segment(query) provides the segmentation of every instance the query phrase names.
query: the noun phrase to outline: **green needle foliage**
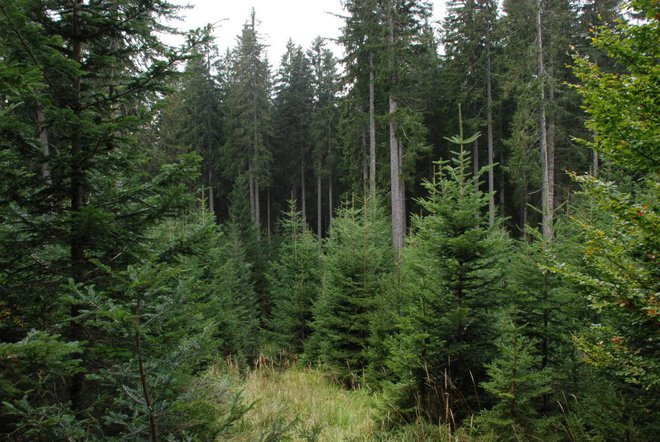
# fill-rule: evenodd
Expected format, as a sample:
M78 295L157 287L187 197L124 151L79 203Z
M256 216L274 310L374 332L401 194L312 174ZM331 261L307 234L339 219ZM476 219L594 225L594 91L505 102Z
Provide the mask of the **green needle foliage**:
M310 360L318 359L327 366L337 378L346 385L359 386L363 372L367 367L373 314L378 299L384 295L386 277L393 270L389 238L389 227L381 207L375 199L368 199L360 206L347 206L340 209L332 224L324 258L321 292L314 308L313 334L306 349L306 357Z
M292 199L289 203L289 209L282 221L282 231L284 238L277 254L277 259L271 261L267 275L272 303L272 317L268 323L274 348L290 356L296 356L303 352L305 342L311 333L312 308L320 292L320 244L302 219L302 215L296 208L296 202Z
M452 138L461 148L450 162L438 162L434 179L424 183L429 195L418 202L427 213L413 217L412 232L401 265L403 311L398 332L391 339L391 357L388 364L396 379L388 388L393 405L405 418L426 417L433 422L443 421L449 425L457 424L466 414L477 411L478 399L477 385L484 376L484 364L493 356L494 314L500 300L502 276L501 262L507 258L507 239L496 224L490 228L484 208L488 206L489 195L474 190L469 157L462 148L465 141L462 135Z
M492 362L486 365L489 378L487 382L482 383L482 387L495 398L496 402L494 406L480 416L481 430L491 430L498 435L498 440L515 441L539 438L540 422L543 417L538 416L534 402L550 390L550 376L539 368L541 359L535 355L536 351L534 342L525 337L524 327L516 325L511 319L507 319L496 345L498 351L497 356Z

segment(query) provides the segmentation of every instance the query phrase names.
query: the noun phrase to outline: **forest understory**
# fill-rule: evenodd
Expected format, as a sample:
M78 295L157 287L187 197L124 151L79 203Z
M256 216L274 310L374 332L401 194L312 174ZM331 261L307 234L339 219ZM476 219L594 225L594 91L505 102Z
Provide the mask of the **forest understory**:
M432 2L417 0L343 0L338 55L325 38L287 44L282 59L272 66L257 11L251 10L231 47L221 54L213 25L184 32L171 23L186 10L165 0L1 0L0 5L0 439L15 442L144 441L434 441L655 442L660 431L660 1L654 0L449 0L442 22L432 21ZM181 43L165 44L165 34Z

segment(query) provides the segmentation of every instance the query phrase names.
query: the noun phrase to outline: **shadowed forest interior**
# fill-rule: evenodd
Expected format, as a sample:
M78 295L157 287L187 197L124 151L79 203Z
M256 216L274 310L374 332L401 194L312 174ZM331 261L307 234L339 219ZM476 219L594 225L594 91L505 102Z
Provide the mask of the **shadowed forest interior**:
M3 0L0 4L0 439L15 441L147 440L152 441L655 441L660 433L660 269L659 168L660 154L660 3L656 0L447 0L445 18L434 22L431 2L420 0L340 0L342 25L338 41L288 42L281 60L270 60L258 10L253 9L227 52L220 52L212 26L183 32L172 19L187 12L165 0ZM166 44L167 36L177 36L180 45Z

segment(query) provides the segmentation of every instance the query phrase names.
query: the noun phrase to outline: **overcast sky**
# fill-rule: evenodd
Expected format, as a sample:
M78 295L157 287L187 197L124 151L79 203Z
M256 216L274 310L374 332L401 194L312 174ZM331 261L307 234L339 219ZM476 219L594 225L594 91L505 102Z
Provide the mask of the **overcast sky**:
M316 36L333 39L338 37L343 23L342 19L332 14L343 14L340 0L180 0L173 0L178 4L190 4L194 8L181 12L187 18L177 26L185 29L201 27L208 23L218 22L215 33L217 44L222 52L235 44L236 38L250 14L252 7L254 7L258 24L258 30L261 34L264 44L268 45L267 51L271 66L277 66L284 52L286 43L290 37L295 43L307 48ZM439 19L443 14L445 0L434 0L434 20ZM336 46L332 48L339 57L339 50Z

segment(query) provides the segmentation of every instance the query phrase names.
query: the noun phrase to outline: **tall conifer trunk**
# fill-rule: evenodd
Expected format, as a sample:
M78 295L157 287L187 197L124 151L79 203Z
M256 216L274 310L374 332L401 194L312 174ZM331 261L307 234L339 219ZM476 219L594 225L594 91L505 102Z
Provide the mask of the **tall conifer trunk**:
M393 250L397 260L404 245L404 238L405 230L404 226L403 205L403 197L402 193L405 189L401 179L401 154L402 152L397 135L397 124L395 119L397 108L397 103L392 91L389 92L389 115L390 159L391 191L392 242L393 246ZM390 48L389 60L390 76L390 88L396 86L396 76L394 70L394 7L393 0L388 0L388 21L389 33L388 40Z
M505 212L505 189L506 183L504 174L503 167L505 163L505 152L503 143L499 143L498 156L499 163L500 167L499 184L499 198L498 198L500 209L500 214L503 216ZM498 122L498 133L501 135L503 132L503 118L502 113L500 113L497 120Z
M250 200L250 210L251 222L254 223L256 218L255 217L255 203L254 205L255 197L255 192L254 179L251 166L248 170L249 191L250 195L249 194Z
M555 157L556 125L556 113L554 110L555 95L554 78L554 68L552 60L552 56L550 56L549 70L549 74L548 78L551 80L548 86L548 102L551 106L551 107L548 113L548 126L547 130L548 140L547 150L548 172L548 209L551 220L551 225L552 227L554 217L555 197L555 188L554 184L555 180Z
M400 175L399 180L399 197L400 201L399 205L401 228L401 237L402 246L405 245L405 236L407 229L406 203L405 194L405 181L401 175L403 170L403 161L404 157L403 152L403 144L397 139L398 150L399 172Z
M363 190L366 194L369 186L369 162L368 143L367 139L368 135L367 131L363 125L361 125L361 132L362 154L362 184Z
M540 142L542 177L542 231L545 242L551 242L553 235L553 221L552 192L550 188L552 182L550 176L551 160L548 145L545 84L546 78L546 73L544 65L544 60L542 30L542 0L537 0L536 26L537 32L538 70L540 81L540 101L539 105L540 117Z
M478 140L475 140L473 144L473 172L474 190L476 194L479 190L479 180L478 176L479 168L479 149Z
M36 116L38 127L38 136L42 147L43 161L41 169L44 182L49 185L52 185L51 173L48 164L48 160L50 156L48 130L46 127L45 118L42 105L37 102Z
M320 160L318 165L317 180L317 234L319 238L321 238L322 230L322 187L321 168L321 164Z
M493 110L492 85L492 70L490 44L490 28L487 32L487 37L486 60L487 64L486 77L487 103L487 150L488 148L487 159L489 168L488 173L489 209L489 224L492 228L495 222L495 208L494 173L494 158L493 125L493 118L492 114Z
M369 175L370 191L372 195L376 193L376 134L375 111L375 101L374 78L374 68L373 51L369 51L369 56L369 165L370 163Z
M255 224L257 228L259 228L261 224L260 213L260 188L258 179L255 179L255 196L254 194L255 200Z
M267 237L270 244L271 238L271 201L270 188L271 187L267 188Z
M332 226L333 212L333 180L332 175L330 172L328 179L328 229Z
M215 220L215 210L214 197L214 193L212 183L212 172L210 167L209 166L208 172L208 176L209 196L209 210Z
M389 100L389 106L390 120L389 125L390 145L391 203L392 233L393 248L397 258L403 247L403 232L401 227L402 221L400 216L401 212L400 205L400 193L401 189L400 185L399 160L399 151L396 133L397 128L394 119L394 115L397 109L397 103L391 94Z
M306 195L305 172L305 166L304 153L301 157L301 207L303 220L306 221Z

